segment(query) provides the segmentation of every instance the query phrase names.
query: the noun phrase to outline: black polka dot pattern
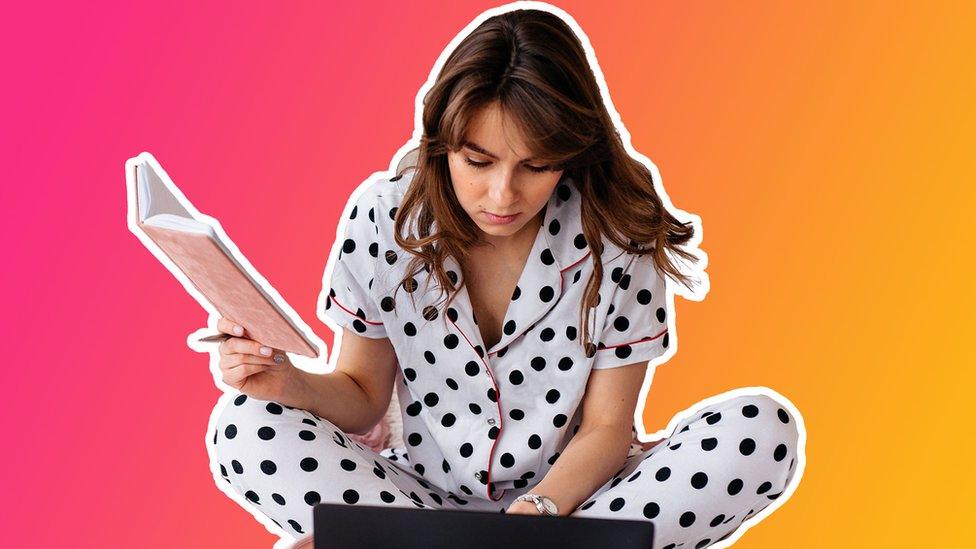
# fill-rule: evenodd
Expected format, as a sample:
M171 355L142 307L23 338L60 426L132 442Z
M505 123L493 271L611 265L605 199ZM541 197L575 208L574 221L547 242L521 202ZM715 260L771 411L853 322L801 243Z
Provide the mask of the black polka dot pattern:
M669 308L666 279L657 272L650 256L624 254L604 267L613 286L604 330L600 335L593 369L603 369L627 365L636 362L646 362L664 354L670 346L667 312Z
M598 323L585 349L581 343L578 311L593 266L580 218L580 195L570 177L558 183L544 210L544 223L536 235L521 274L511 290L510 304L495 331L501 339L486 344L465 287L449 306L443 306L429 267L406 278L410 254L395 243L393 217L413 174L409 172L395 182L380 179L366 184L355 200L337 240L332 276L322 295L325 316L344 329L366 337L388 337L398 353L397 393L404 410L404 441L412 460L430 480L457 492L464 485L476 488L479 496L494 501L527 484L527 478L542 478L581 424L579 402L591 370L649 361L667 351L667 301L664 281L649 262L634 261L635 256L618 253L610 241L604 241L605 275L591 320ZM443 265L452 283L457 283L463 270L455 259L448 255ZM470 456L442 455L444 447L470 445ZM539 408L536 395L542 395L546 408ZM450 469L440 466L446 459Z
M672 435L648 450L632 451L621 469L575 510L567 511L574 516L654 521L658 547L706 547L730 535L743 525L784 493L797 472L799 434L794 416L777 399L760 393L726 398L692 412L678 423ZM208 438L218 469L215 480L228 483L245 501L290 535L303 535L310 531L312 507L322 502L432 509L461 509L500 512L540 477L528 471L519 475L519 488L496 501L477 496L474 486L485 488L489 471L478 468L480 479L459 483L456 490L447 489L422 476L431 470L412 460L413 448L390 448L377 453L354 442L331 422L299 409L240 395L224 403L215 428L216 440ZM519 468L521 451L500 452L497 467L506 470ZM476 443L462 443L457 459L474 460ZM527 448L542 448L542 437L536 433L525 442ZM437 470L453 474L452 460L446 457L437 465ZM739 449L743 440L750 440L754 450L745 456ZM275 431L275 436L267 439L258 434L265 428ZM722 419L709 424L708 419L717 415Z
M356 443L329 421L302 410L238 394L232 402L228 402L219 416L216 441L208 440L216 457L221 481L227 483L248 502L267 515L274 524L293 535L301 535L310 531L313 506L322 502L381 505L415 508L444 508L450 503L459 506L467 504L467 497L443 490L414 475L418 464L411 463L406 449L396 448L377 453Z
M623 468L574 512L573 516L649 520L655 523L656 535L655 547L706 547L729 536L748 519L773 502L787 489L797 470L796 456L799 434L792 416L778 400L764 394L729 397L694 411L678 423L672 435L648 450L632 450ZM641 482L643 478L653 479L648 486Z
M591 371L650 361L665 354L673 344L668 328L673 314L665 277L657 272L649 255L619 254L605 241L604 277L593 314L590 345L583 349L578 321L579 303L594 267L579 218L580 198L571 179L560 182L545 208L544 220L511 295L505 317L497 321L498 342L485 342L465 289L448 307L438 303L437 281L425 269L401 285L410 256L393 241L393 217L411 177L410 171L397 181L376 180L364 188L336 241L331 279L323 287L320 308L337 326L367 337L388 337L398 353L399 366L395 386L403 411L403 448L386 449L378 460L320 418L303 416L317 425L304 424L292 431L284 425L293 410L277 415L262 411L275 421L233 421L233 414L212 433L227 453L221 462L227 481L254 492L263 511L281 507L271 494L278 494L288 505L304 505L306 492L313 491L324 501L420 506L499 510L516 495L545 477L581 424L580 399ZM653 521L676 547L705 546L719 540L782 492L797 463L796 422L784 405L757 395L706 406L684 421L666 443L630 458L624 469L574 512ZM267 474L244 450L237 455L227 447L262 443L279 450L260 458L275 463L275 473ZM275 521L293 533L310 528L310 515L273 514ZM443 263L453 284L459 283L460 265L451 256ZM257 430L267 425L276 435L266 441L257 436ZM318 467L305 472L302 459L314 456ZM745 438L756 444L748 454L741 451ZM236 428L233 439L223 435L232 422ZM295 445L315 446L315 454ZM668 504L680 498L684 509ZM358 483L340 482L357 475ZM322 479L319 485L306 484L311 479ZM759 494L763 481L771 485ZM244 472L236 473L235 460Z
M378 182L373 182L354 202L349 214L341 222L343 228L336 242L335 260L331 264L331 278L324 287L319 299L319 309L342 328L348 329L361 336L375 338L388 337L380 312L393 312L393 300L376 300L371 288L376 270L376 262L379 248L388 251L383 255L385 264L389 262L395 263L397 254L378 241L378 223L383 220L376 215L376 194Z

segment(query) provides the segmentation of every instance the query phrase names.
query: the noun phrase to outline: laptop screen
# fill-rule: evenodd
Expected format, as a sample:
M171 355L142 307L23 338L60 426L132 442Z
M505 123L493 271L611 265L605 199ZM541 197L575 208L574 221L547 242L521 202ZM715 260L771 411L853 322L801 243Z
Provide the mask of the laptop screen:
M374 547L389 547L427 549L487 548L536 549L543 547L613 547L623 549L652 547L654 525L648 521L552 516L512 515L482 511L440 510L412 508L320 503L314 507L313 515L314 549L336 549Z

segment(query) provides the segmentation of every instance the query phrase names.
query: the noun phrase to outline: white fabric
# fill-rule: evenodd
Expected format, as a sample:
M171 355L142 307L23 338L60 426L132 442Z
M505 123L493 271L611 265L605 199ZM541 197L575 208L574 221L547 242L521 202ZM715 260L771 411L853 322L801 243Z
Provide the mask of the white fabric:
M412 293L399 286L411 256L394 243L393 218L414 171L395 181L378 179L367 183L358 195L336 241L338 252L323 292L328 292L323 313L341 327L371 338L390 337L400 364L395 384L402 411L404 447L415 470L444 491L498 501L507 490L522 488L542 478L579 427L582 395L591 369L610 368L654 359L667 352L673 300L649 256L628 255L605 239L600 304L591 312L591 338L598 346L589 358L579 342L578 310L593 266L581 229L580 196L571 178L561 180L546 206L544 222L537 235L505 317L501 341L485 351L465 287L446 311L434 309L440 295L435 279L422 270ZM452 257L444 265L460 282L462 270Z

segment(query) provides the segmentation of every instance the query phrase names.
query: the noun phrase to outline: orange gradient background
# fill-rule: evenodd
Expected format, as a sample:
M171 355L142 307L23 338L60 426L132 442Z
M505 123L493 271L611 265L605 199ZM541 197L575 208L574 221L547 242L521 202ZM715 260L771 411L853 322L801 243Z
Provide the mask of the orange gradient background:
M119 2L56 6L19 3L7 7L1 22L0 140L5 362L0 546L115 547L137 537L142 547L269 547L276 538L215 486L204 442L209 414L219 394L205 356L188 349L185 337L206 324L206 313L127 229L123 162L144 150L152 152L199 210L216 217L249 259L328 344L333 338L313 310L339 217L349 193L372 172L384 169L413 129L414 99L439 53L467 23L494 3L425 1L336 7L314 2L135 5ZM974 515L973 451L974 209L976 97L976 10L970 2L925 3L925 8L886 2L573 3L559 3L587 32L634 147L655 161L674 206L701 216L712 291L702 303L677 299L678 354L657 370L644 418L651 432L700 399L741 386L767 385L791 399L803 414L808 432L806 471L792 499L741 538L736 547L773 548L965 546Z

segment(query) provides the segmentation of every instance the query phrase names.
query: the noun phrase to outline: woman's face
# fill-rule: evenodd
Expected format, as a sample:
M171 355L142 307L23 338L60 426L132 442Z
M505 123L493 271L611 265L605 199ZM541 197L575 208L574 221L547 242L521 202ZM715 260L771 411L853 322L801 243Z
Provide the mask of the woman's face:
M450 174L456 195L462 207L482 231L488 235L488 241L498 243L528 227L538 227L538 223L531 223L545 206L562 175L562 171L550 171L544 161L531 158L532 145L525 143L517 122L503 113L496 102L480 110L472 120L465 137L464 146L458 151L448 152Z

